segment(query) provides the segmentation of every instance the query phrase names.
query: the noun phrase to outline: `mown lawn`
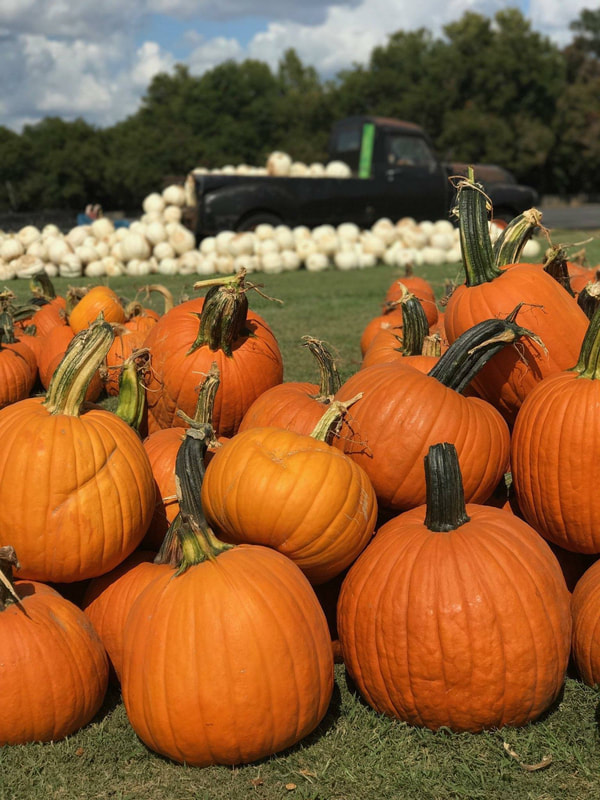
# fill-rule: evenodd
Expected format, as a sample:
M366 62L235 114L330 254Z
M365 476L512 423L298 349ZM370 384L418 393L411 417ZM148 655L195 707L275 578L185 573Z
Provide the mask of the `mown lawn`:
M378 715L362 702L347 679L343 666L336 666L336 688L328 714L316 732L289 751L249 766L194 769L171 763L148 750L131 730L117 690L111 690L100 713L90 725L63 742L0 749L0 800L84 799L97 800L184 800L235 800L288 798L330 800L444 800L448 798L525 800L596 800L600 795L600 742L598 729L600 695L569 676L562 697L544 718L522 729L505 729L477 735L424 731ZM397 271L384 265L371 270L348 273L331 271L315 275L302 271L275 276L253 276L267 294L283 300L283 306L256 295L249 299L252 307L267 318L281 343L288 380L315 380L318 375L308 352L299 345L305 333L328 341L338 354L343 378L357 370L360 361L359 340L364 325L378 310L384 293ZM418 270L432 282L441 296L445 277L456 278L460 273L460 264ZM176 300L192 292L193 278L172 278L161 281L174 292ZM121 294L131 299L144 282L122 277L109 283ZM555 232L553 241L583 241L590 232ZM591 265L600 262L600 245L595 241L587 245ZM10 287L22 297L28 296L27 282L12 282ZM57 279L56 290L63 293L68 285L86 282Z

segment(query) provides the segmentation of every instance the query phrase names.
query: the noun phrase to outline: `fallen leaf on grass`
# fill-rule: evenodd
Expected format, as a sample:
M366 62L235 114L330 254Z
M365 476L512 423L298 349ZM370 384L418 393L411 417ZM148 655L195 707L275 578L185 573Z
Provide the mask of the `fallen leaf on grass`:
M256 788L263 785L264 783L263 779L259 778L256 778L251 780L251 784Z
M293 783L289 783L285 785L286 790L291 791L295 790L297 787L297 785Z
M512 748L508 742L504 742L504 749L511 757L515 759L524 770L531 772L546 768L551 764L553 759L551 755L545 755L540 762L533 764L527 764L522 762L519 756Z

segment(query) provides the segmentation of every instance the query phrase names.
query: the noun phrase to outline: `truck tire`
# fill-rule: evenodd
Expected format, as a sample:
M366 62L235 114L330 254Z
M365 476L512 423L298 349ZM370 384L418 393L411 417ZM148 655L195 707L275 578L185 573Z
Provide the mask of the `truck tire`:
M240 232L245 231L254 231L259 224L267 223L276 226L282 224L283 220L275 214L270 212L257 212L249 214L247 217L241 219L235 229Z

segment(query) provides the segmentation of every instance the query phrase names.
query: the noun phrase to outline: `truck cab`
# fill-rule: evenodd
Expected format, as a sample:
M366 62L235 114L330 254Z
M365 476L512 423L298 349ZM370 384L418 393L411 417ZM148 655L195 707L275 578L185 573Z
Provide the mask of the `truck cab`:
M430 140L423 129L414 124L384 117L366 116L347 117L333 125L329 143L329 158L346 162L359 178L373 180L378 187L375 205L376 218L383 216L399 219L405 215L420 219L447 219L451 192L446 167L436 159Z

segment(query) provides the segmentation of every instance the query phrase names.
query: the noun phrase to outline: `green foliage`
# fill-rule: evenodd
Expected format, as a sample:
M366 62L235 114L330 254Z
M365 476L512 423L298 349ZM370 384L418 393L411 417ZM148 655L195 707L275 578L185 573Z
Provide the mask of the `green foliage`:
M367 66L355 65L326 82L290 48L274 71L260 60L226 61L198 76L179 63L171 73L160 73L153 78L136 112L110 128L96 129L79 119L71 122L49 117L17 134L0 127L0 210L58 208L81 210L87 202L99 202L105 207L137 214L144 197L196 166L217 167L227 164L264 164L269 151L283 149L304 162L325 161L331 122L348 115L375 114L410 120L423 126L445 160L498 163L512 171L521 182L532 184L541 191L560 194L594 190L599 184L598 122L600 110L600 11L583 9L571 25L574 38L563 50L535 31L517 8L503 8L491 18L471 11L446 26L438 39L427 29L393 31L385 44L373 49Z

